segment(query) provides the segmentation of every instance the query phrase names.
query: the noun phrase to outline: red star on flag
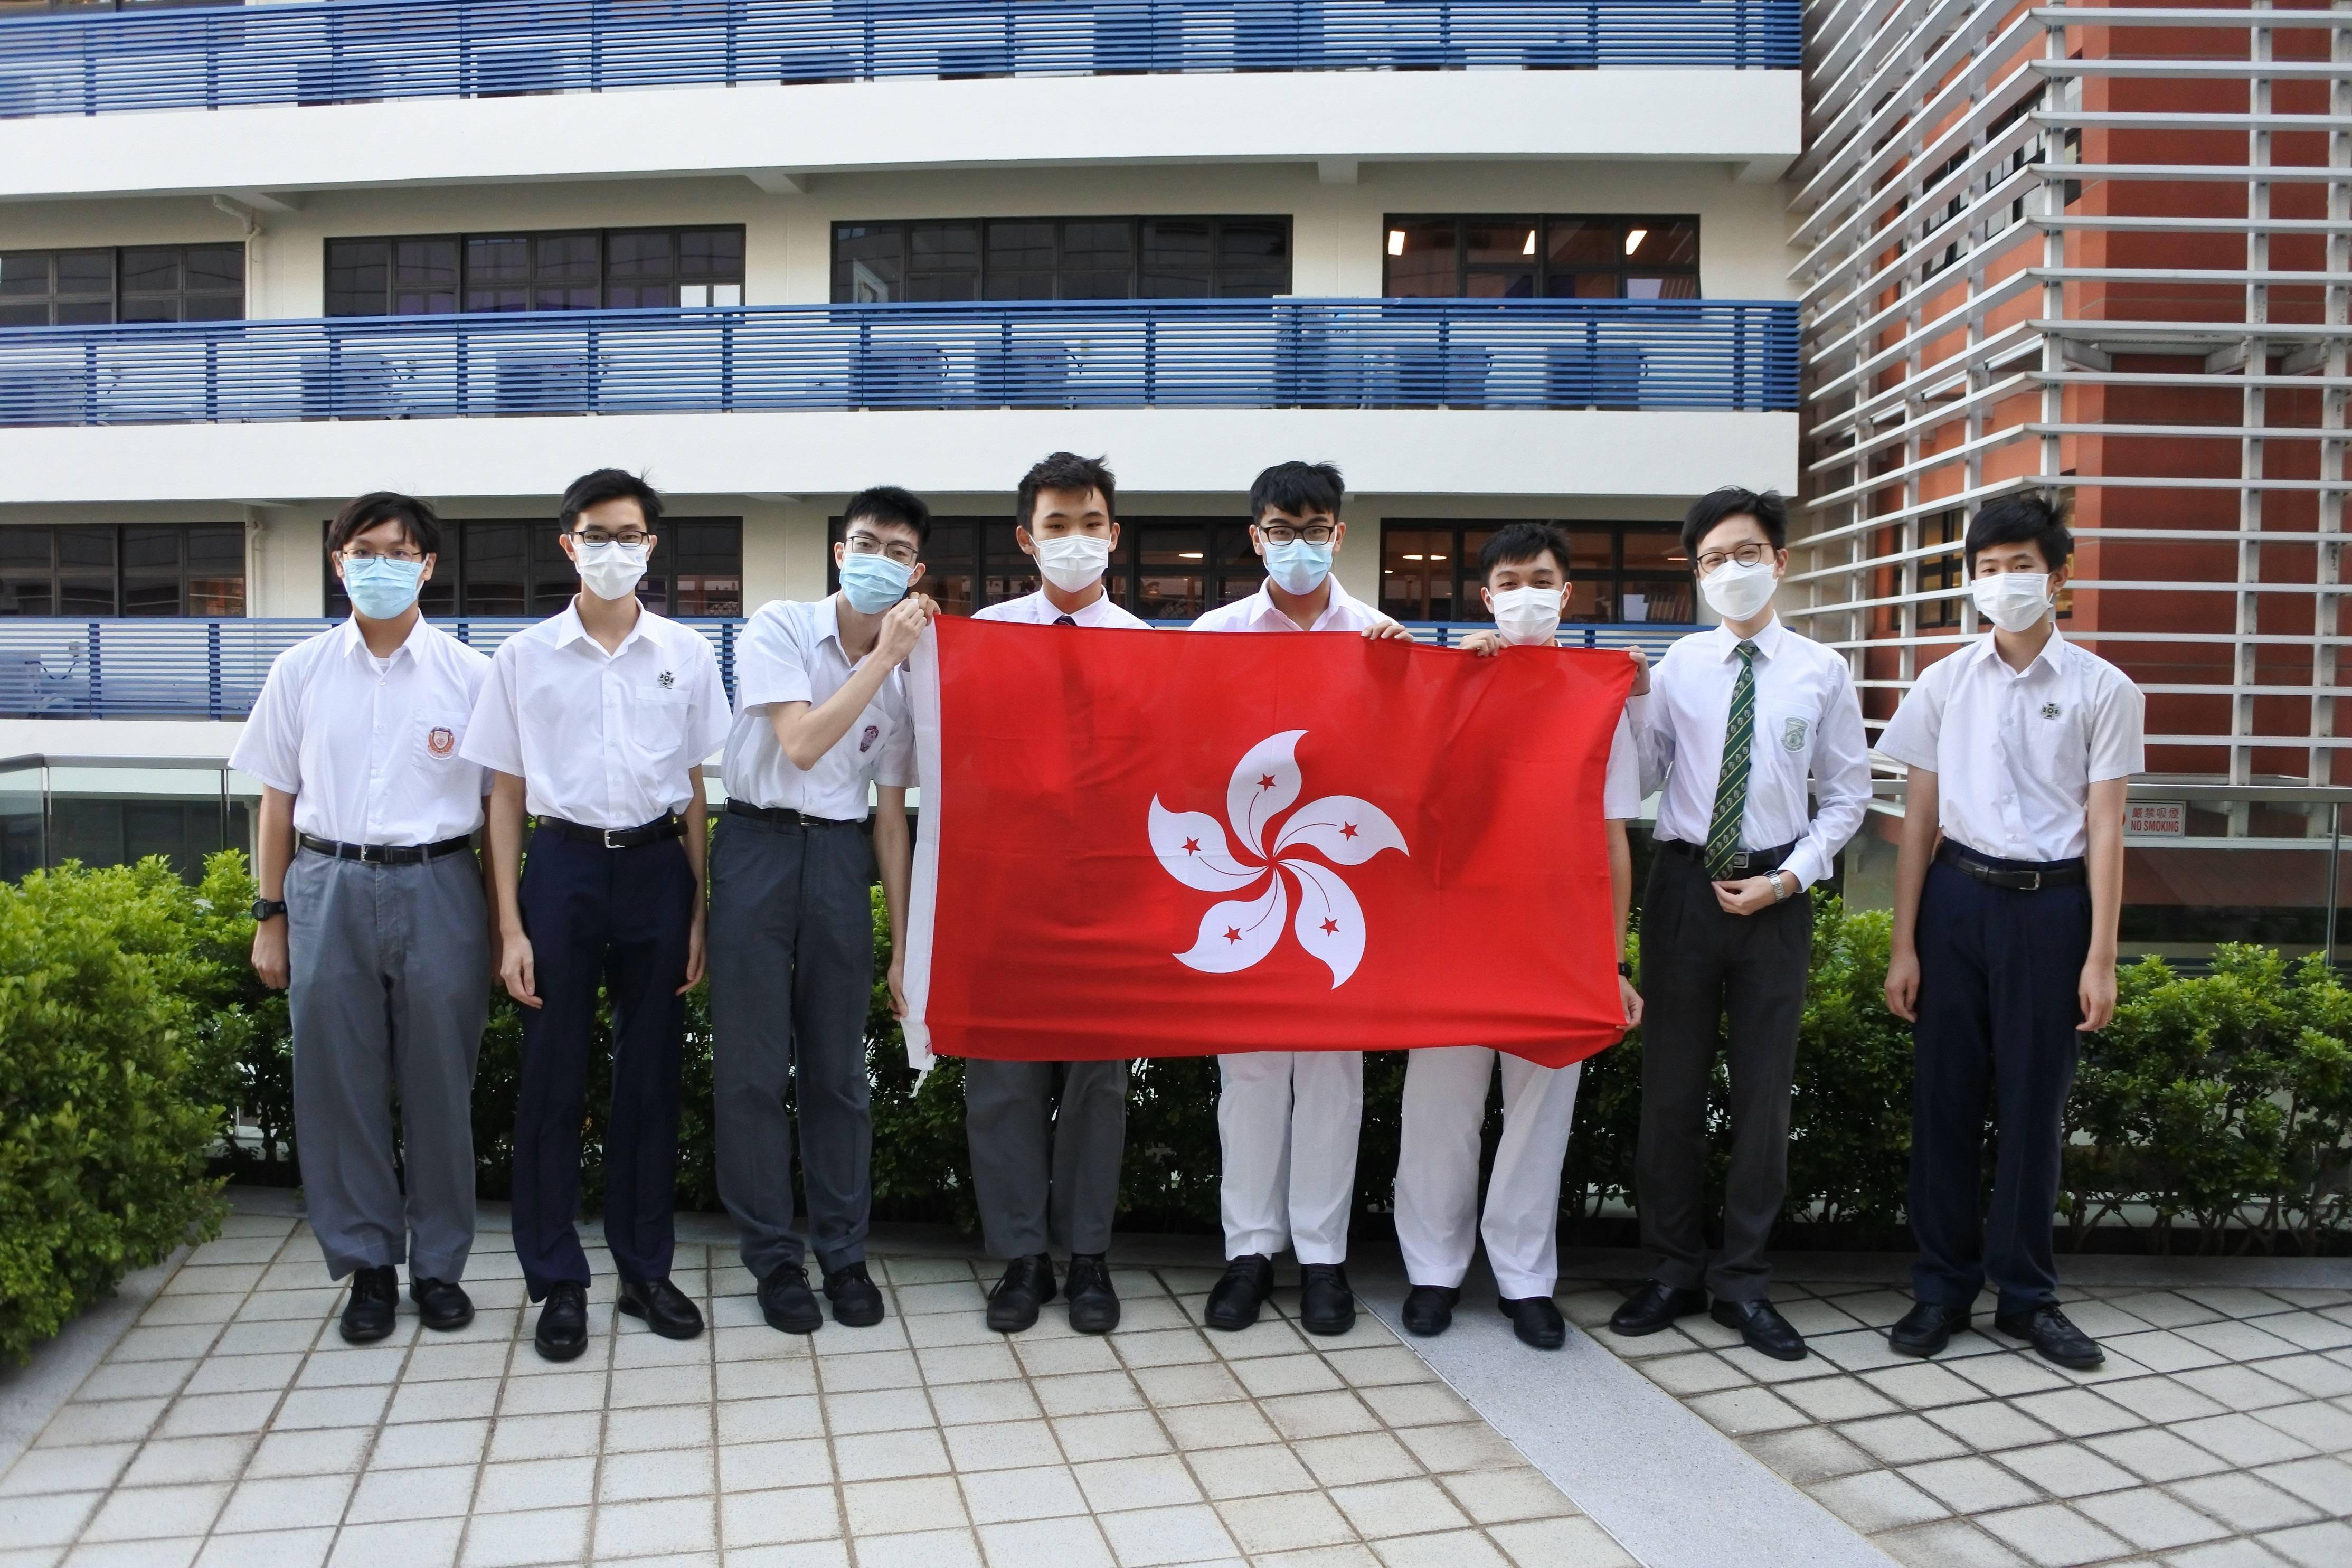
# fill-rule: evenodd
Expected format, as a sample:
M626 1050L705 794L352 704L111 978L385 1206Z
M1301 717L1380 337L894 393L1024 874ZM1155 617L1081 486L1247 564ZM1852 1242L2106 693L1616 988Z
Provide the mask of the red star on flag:
M1321 923L1321 928L1326 934L1336 933L1339 925L1335 920L1327 918Z
M1350 822L1342 825L1341 832L1344 838L1352 839L1358 837L1358 826Z
M1261 776L1258 786L1262 789L1269 789L1274 787L1276 782L1273 774L1268 773Z
M1240 939L1240 933L1237 928L1228 926L1225 931L1224 937L1230 942L1238 942Z
M1182 845L1187 854L1193 854L1198 852L1200 847L1198 838L1187 838Z

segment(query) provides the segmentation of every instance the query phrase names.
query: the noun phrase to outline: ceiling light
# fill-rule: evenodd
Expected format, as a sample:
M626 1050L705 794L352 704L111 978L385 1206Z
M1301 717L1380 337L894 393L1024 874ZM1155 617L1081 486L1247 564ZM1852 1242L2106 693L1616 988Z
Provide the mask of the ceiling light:
M1628 257L1634 255L1650 232L1645 228L1635 227L1628 232L1625 247L1625 253Z
M1434 554L1428 557L1433 562L1447 560L1447 556L1441 554Z
M1420 554L1406 554L1402 558L1408 561L1421 561L1425 558Z
M1179 552L1179 559L1195 561L1203 559L1203 552Z
M1387 243L1387 251L1391 257L1401 256L1403 252L1406 236L1403 230L1391 229L1388 231Z
M1536 253L1536 233L1532 229L1528 232L1522 252L1523 256L1533 257Z

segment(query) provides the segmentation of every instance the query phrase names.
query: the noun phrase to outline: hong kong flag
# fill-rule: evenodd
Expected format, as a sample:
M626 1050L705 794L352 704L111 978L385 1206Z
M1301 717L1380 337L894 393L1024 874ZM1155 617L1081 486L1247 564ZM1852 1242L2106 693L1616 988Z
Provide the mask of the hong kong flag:
M922 794L905 970L909 1051L1011 1059L1111 1058L1252 1051L1489 1045L1546 1065L1567 1065L1614 1043L1623 1033L1601 806L1608 750L1634 669L1622 654L1523 647L1492 658L1335 633L1229 635L990 623L940 617L909 665Z

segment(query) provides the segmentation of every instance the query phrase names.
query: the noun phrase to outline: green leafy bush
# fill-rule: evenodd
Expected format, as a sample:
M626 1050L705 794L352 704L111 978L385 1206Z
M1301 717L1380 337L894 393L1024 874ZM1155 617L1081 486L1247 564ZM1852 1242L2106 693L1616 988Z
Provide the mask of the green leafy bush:
M204 915L194 894L161 858L93 871L73 864L0 887L0 1358L17 1361L133 1269L161 1259L184 1241L214 1234L222 1210L205 1166L217 1132L219 1108L205 1097L207 1076L196 1058L196 1003L208 977L189 937Z

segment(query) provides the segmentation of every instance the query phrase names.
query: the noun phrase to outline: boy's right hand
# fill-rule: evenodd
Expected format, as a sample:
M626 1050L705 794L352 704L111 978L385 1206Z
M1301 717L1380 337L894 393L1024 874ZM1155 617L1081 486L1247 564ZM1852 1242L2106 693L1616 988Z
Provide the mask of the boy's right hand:
M1886 1003L1890 1011L1906 1021L1916 1022L1916 1000L1919 983L1919 964L1916 952L1898 952L1890 954L1884 988Z
M890 667L900 665L909 657L936 607L929 596L914 595L901 601L884 615L874 655Z
M281 916L257 923L251 952L251 963L261 982L267 988L281 990L289 986L290 974L287 920Z
M1639 647L1629 647L1626 651L1634 663L1637 670L1636 678L1629 696L1643 696L1648 694L1650 688L1650 671L1648 656L1645 650Z
M1491 657L1497 653L1505 645L1498 631L1482 630L1465 636L1456 647L1479 657Z
M509 995L523 1005L537 1008L543 1005L536 993L534 956L529 937L520 932L503 932L498 945L499 975Z

